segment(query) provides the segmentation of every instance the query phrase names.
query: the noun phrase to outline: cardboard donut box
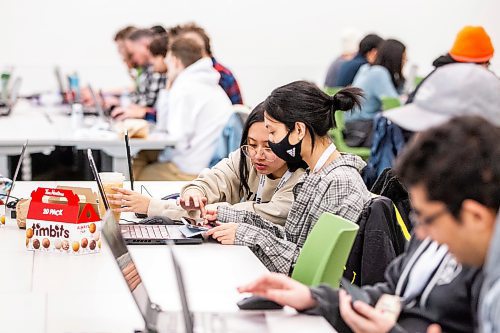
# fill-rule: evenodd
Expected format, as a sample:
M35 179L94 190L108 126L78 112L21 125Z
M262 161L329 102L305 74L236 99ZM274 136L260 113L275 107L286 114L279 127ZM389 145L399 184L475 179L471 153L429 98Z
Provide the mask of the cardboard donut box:
M56 188L39 188L32 192L26 222L26 246L28 250L61 253L71 255L78 255L96 253L101 251L101 219L99 213L99 206L95 194L89 188L63 187Z

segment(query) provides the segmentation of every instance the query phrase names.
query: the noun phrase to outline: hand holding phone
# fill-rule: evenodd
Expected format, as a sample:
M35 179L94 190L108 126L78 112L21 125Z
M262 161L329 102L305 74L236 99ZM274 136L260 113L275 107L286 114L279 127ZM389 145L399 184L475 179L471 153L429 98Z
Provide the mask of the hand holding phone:
M362 289L356 285L352 284L348 279L342 278L341 281L341 287L350 295L352 299L352 304L356 301L360 301L366 303L366 304L370 304L371 300L367 293Z

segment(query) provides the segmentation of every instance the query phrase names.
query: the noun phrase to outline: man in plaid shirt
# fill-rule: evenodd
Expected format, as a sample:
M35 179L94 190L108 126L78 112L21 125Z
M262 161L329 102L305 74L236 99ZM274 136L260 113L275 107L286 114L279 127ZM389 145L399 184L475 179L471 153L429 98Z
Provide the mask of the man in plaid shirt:
M134 63L140 66L138 70L139 72L136 81L137 86L136 91L131 94L131 104L126 107L115 107L111 115L118 120L122 120L128 118L144 118L148 120L156 121L156 112L154 108L155 103L160 90L165 88L166 82L166 75L163 73L155 72L152 65L150 64L152 56L148 46L156 35L151 29L139 29L128 35L125 41L125 45L130 52Z
M154 107L158 94L161 89L165 88L166 80L166 75L162 73L155 72L152 65L148 65L140 74L137 79L137 86L136 90L131 95L131 103L136 104L140 106L147 107Z
M217 207L217 221L223 223L240 222L232 223L236 228L234 244L248 246L270 271L279 273L290 274L307 237L322 213L327 212L343 217L356 223L365 204L370 198L370 194L363 182L359 172L366 165L362 159L357 156L344 154L323 168L317 173L309 173L304 175L294 188L294 201L284 226L276 225L249 211L239 211L229 207L221 206Z
M233 104L243 104L242 98L238 84L234 76L230 70L222 65L216 61L216 59L212 56L212 60L214 68L219 72L220 76L219 84L224 90Z

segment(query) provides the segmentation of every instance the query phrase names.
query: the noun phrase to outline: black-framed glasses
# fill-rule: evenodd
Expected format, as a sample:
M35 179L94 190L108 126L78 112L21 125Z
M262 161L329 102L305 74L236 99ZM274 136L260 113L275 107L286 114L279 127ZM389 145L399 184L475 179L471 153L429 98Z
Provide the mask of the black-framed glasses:
M276 156L269 147L257 147L249 145L242 145L240 148L244 155L250 158L256 158L254 157L258 155L256 154L261 154L264 156L265 160L269 162L273 162L276 158Z
M417 210L414 210L410 212L409 217L411 222L415 227L420 226L428 226L432 224L439 218L450 211L446 208L443 209L431 215L426 217L422 217L422 213Z

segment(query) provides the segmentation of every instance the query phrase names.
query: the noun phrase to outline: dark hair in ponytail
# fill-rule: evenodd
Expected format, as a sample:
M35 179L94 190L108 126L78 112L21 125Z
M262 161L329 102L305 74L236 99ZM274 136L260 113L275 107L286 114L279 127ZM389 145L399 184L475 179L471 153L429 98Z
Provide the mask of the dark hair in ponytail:
M296 81L273 90L270 96L264 101L264 107L269 116L285 125L290 130L294 128L296 122L303 122L311 135L312 145L314 148L315 137L322 137L327 135L329 130L336 126L334 114L337 111L347 111L357 107L359 108L363 94L361 89L352 87L344 88L339 91L334 95L330 96L324 92L313 83L305 81Z

